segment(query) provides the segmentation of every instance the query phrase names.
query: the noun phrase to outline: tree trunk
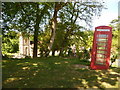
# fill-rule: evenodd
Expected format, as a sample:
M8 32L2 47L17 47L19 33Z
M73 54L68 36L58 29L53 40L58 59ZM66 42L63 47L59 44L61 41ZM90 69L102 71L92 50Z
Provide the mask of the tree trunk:
M36 58L37 56L37 51L38 47L37 49L38 41L38 34L39 28L40 18L41 20L39 13L39 4L37 4L37 8L36 17L36 23L34 29L35 27L34 36L34 43L33 54L33 58Z
M52 56L55 56L55 50L52 51Z
M51 26L51 31L52 29L51 36L50 43L48 47L49 51L51 51L54 41L56 33L56 29L57 21L57 14L58 10L56 9L57 7L57 3L55 3L55 5L53 17L51 21L52 25Z
M61 48L60 51L59 56L63 56L63 50L65 49Z
M48 53L51 51L53 46L56 34L57 20L57 14L60 9L64 7L67 3L59 2L61 3L56 2L55 5L53 17L51 20L51 31L52 29L50 42L48 48L48 51L49 49Z
M39 3L36 3L37 5L36 19L36 23L34 29L35 27L34 36L34 43L33 54L33 58L36 58L37 56L37 50L38 48L37 49L38 41L38 37L39 25L41 20L47 11L48 10L48 6L46 5L44 6L40 14L39 9Z

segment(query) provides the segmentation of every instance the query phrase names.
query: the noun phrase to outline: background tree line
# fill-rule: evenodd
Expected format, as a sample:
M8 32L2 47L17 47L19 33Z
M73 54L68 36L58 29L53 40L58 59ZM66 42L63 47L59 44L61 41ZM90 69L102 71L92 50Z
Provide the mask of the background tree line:
M31 37L34 42L33 55L34 58L37 57L37 50L39 47L40 51L40 56L48 56L51 50L53 56L55 55L55 51L59 51L61 53L58 55L63 56L72 55L71 46L75 45L76 49L76 55L82 58L84 56L86 57L89 54L87 54L92 44L92 41L93 31L89 30L84 26L91 26L92 20L92 19L95 15L99 16L101 11L104 7L103 2L99 2L95 0L91 1L83 2L8 2L2 3L2 18L3 22L2 33L3 37L2 44L2 53L7 53L5 52L14 53L18 51L18 39L19 35L16 33L20 32L27 33L31 35ZM115 22L110 23L115 30L114 35L117 32L115 27L114 26ZM39 41L43 42L40 44L36 43ZM82 54L86 53L87 55Z

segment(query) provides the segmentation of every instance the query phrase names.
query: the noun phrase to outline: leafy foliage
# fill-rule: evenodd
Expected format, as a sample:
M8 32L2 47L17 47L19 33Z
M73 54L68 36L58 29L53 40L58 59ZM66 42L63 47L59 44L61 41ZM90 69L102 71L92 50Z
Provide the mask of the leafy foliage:
M2 52L3 54L10 53L17 53L17 52L19 49L18 41L19 43L18 34L14 31L9 31L9 32L4 35L3 34L2 43Z
M119 50L118 43L118 36L119 26L120 24L118 19L115 19L111 21L110 25L112 28L112 42L111 55L111 59L113 63L118 57L118 48Z
M37 47L40 48L40 52L41 56L46 56L45 54L47 53L49 45L50 45L52 36L53 34L53 29L54 31L54 37L52 40L51 50L53 54L52 53L53 57L55 55L54 52L56 51L60 51L60 54L58 55L64 55L62 56L68 55L68 52L71 46L75 44L78 54L85 51L84 50L80 50L81 47L84 47L89 53L88 49L90 48L91 44L92 38L93 37L89 36L93 34L89 31L84 31L87 30L85 26L84 25L86 24L90 26L92 19L93 16L97 15L99 16L101 11L104 7L102 2L93 1L89 2L85 1L83 2L76 2L72 3L68 2L64 3L65 2L32 2L23 2L25 3L19 2L2 3L2 7L3 9L2 13L3 25L3 34L7 33L7 31L14 31L25 32L34 36L34 48L33 52L35 57L37 54ZM56 24L54 28L51 28L51 25L52 27L54 22ZM38 40L40 43L37 45Z

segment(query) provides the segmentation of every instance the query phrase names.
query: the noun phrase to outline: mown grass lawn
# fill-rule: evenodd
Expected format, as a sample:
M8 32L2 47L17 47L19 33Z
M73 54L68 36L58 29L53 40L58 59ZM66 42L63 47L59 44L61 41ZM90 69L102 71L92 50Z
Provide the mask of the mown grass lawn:
M23 59L19 60L15 59L3 60L2 65L2 76L3 80L2 85L3 83L3 88L102 88L118 88L119 86L118 79L120 76L120 69L118 68L111 68L107 70L93 70L82 68L75 68L74 65L77 64L88 65L88 67L90 63L89 62L85 60L64 58L56 57L50 57L48 58L27 59Z

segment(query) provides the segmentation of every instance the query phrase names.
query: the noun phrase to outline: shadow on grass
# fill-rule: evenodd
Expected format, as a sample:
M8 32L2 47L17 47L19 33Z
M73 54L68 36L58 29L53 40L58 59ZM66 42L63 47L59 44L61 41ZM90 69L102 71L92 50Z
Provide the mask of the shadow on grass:
M120 77L120 75L116 72L115 72L112 70L92 70L82 69L84 70L80 69L80 71L78 68L77 72L78 70L81 74L82 72L82 77L80 74L80 79L85 81L83 82L87 84L82 84L84 88L98 88L102 89L107 88L118 88L118 77ZM116 70L118 70L117 68Z
M120 77L119 72L120 74L120 72L119 68L113 68L106 70L93 70L81 68L82 69L76 69L72 67L72 65L77 63L78 62L80 64L88 65L88 61L86 64L85 62L87 61L81 61L81 63L79 59L67 59L61 58L55 57L57 58L38 58L34 60L30 59L14 60L3 60L3 88L98 88L102 89L107 88L118 88L118 77Z

